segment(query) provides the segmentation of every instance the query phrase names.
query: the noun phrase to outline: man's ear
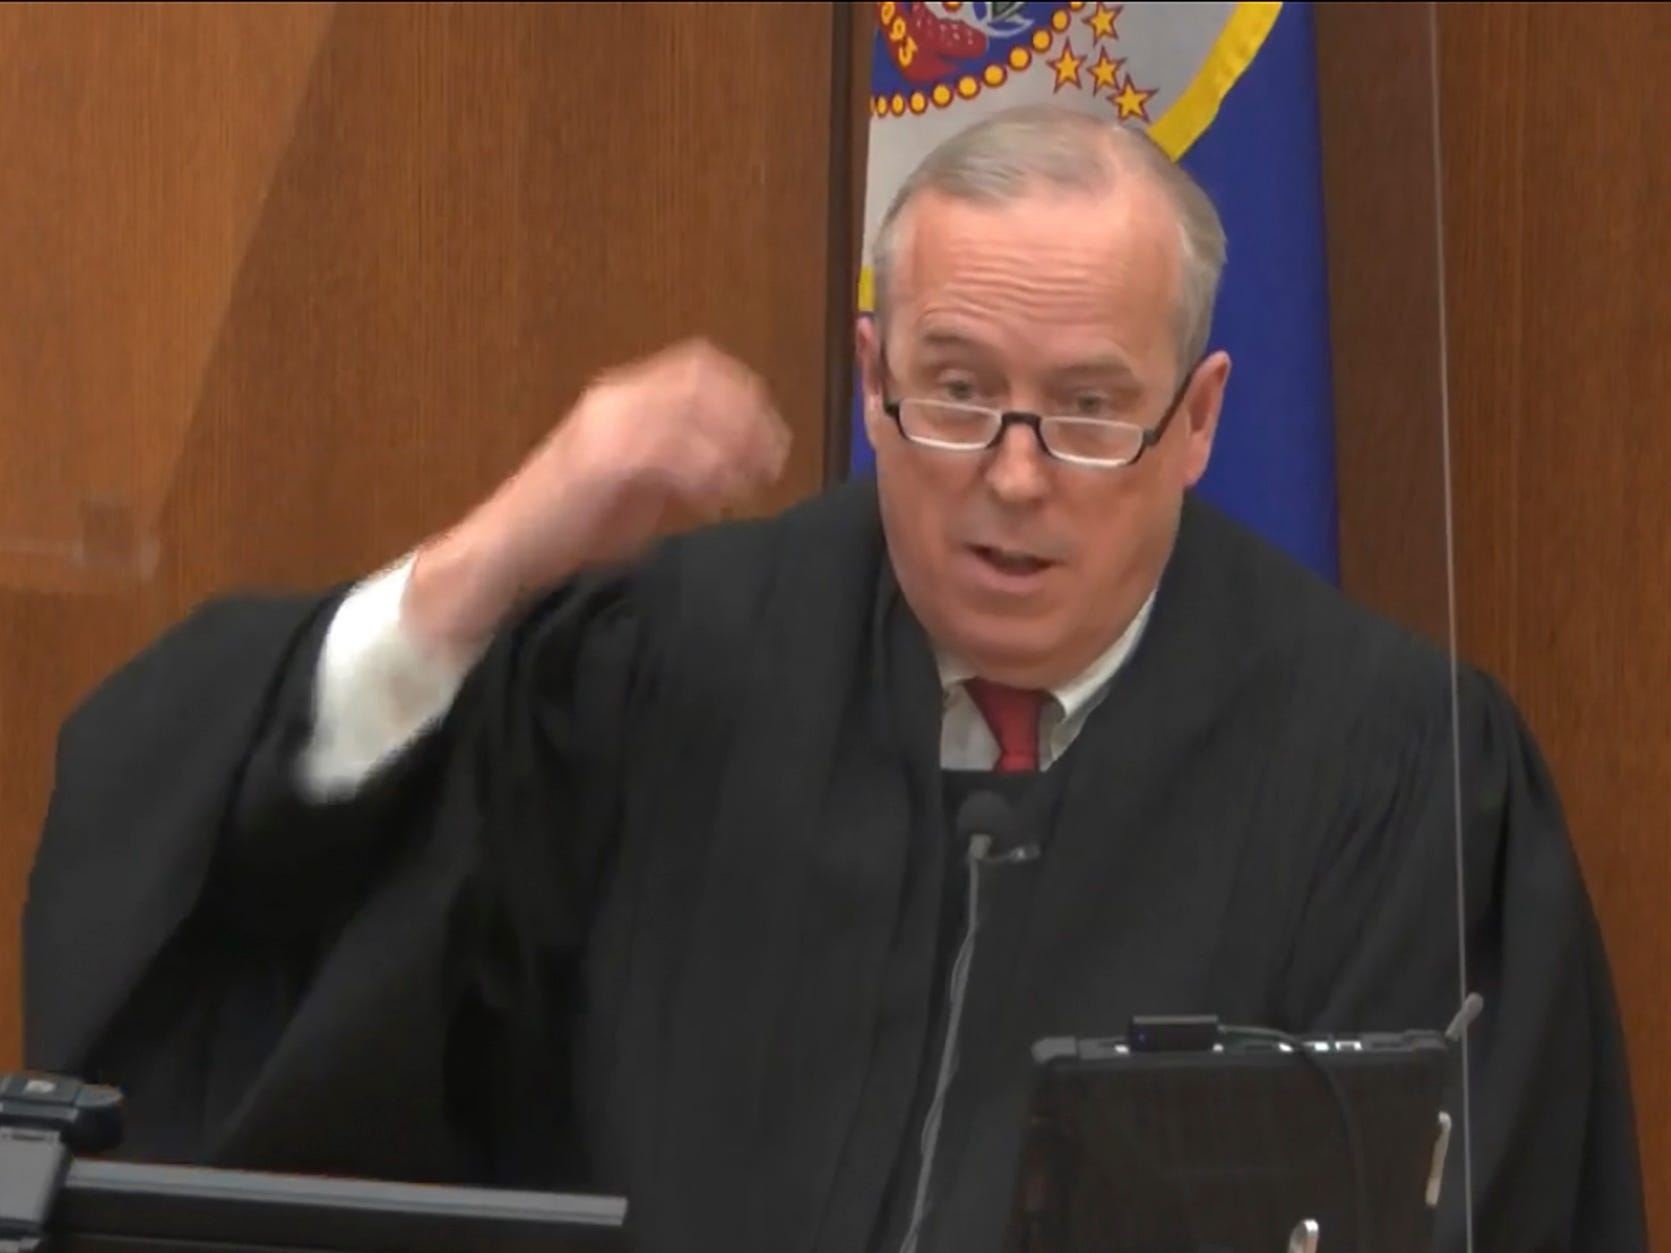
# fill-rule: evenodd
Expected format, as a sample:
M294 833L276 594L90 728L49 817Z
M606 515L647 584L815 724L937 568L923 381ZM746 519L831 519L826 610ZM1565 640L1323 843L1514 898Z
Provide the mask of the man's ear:
M874 450L877 443L881 411L880 404L883 388L880 372L881 368L879 334L872 315L860 313L855 323L855 354L859 368L859 384L861 389L862 413L868 440Z
M875 377L879 364L879 342L873 315L862 313L855 319L854 332L855 354L862 371L862 382L867 391L874 389L879 381Z
M1186 456L1186 482L1193 487L1206 472L1209 464L1231 368L1229 354L1221 350L1208 355L1200 364L1182 402L1182 411L1176 416L1185 422L1188 449Z

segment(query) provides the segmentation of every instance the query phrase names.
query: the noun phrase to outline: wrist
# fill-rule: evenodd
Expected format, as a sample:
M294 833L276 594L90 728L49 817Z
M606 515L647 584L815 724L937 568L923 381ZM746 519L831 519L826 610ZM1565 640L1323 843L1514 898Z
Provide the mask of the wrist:
M478 656L516 606L518 596L516 578L506 570L503 550L473 526L461 526L422 545L415 555L401 604L401 618L423 647L449 657L466 659Z

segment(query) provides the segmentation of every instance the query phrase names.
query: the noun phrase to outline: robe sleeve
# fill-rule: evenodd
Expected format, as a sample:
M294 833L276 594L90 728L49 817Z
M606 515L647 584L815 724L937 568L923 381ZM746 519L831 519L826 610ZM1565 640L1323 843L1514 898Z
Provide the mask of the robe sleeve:
M1506 694L1488 675L1462 667L1454 734L1449 680L1426 673L1383 689L1334 771L1342 800L1331 848L1320 857L1294 950L1287 1014L1297 1029L1335 1031L1444 1029L1464 997L1458 943L1465 932L1466 986L1483 997L1483 1011L1469 1032L1466 1122L1459 1077L1445 1098L1455 1124L1437 1223L1437 1249L1545 1253L1646 1253L1648 1245L1635 1126L1620 1017L1600 933L1550 774L1529 730ZM1465 923L1459 923L1456 831L1462 832ZM1465 1204L1464 1126L1471 1137L1472 1206ZM1474 1241L1464 1235L1471 1209Z
M563 589L499 639L466 680L445 719L349 799L310 805L296 788L298 755L310 736L315 675L326 630L342 596L224 600L193 614L107 680L67 719L60 736L55 784L31 878L24 928L26 1064L118 1085L128 1098L124 1157L399 1178L547 1183L572 1169L559 1023L587 906L610 855L616 754L631 707L640 641L624 575L597 575Z

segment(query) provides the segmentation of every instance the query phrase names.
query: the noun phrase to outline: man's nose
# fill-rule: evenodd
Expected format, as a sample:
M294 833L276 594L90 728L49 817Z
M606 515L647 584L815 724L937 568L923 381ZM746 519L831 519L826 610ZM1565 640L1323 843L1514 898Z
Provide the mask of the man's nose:
M1004 433L997 447L992 451L986 477L991 490L1005 503L1022 504L1040 500L1047 492L1049 479L1048 458L1035 431L1024 424L1012 424Z

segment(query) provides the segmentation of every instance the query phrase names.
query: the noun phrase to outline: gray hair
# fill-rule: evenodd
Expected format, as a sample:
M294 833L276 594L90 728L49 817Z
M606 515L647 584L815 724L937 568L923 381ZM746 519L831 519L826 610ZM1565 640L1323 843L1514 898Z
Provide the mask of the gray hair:
M1191 369L1206 349L1226 255L1225 233L1215 206L1200 185L1143 131L1073 109L1045 104L1021 106L992 115L941 143L918 165L893 198L881 222L873 248L874 316L879 332L885 334L892 283L900 252L899 222L907 206L923 191L934 191L960 201L994 204L1014 200L1041 183L1059 188L1089 192L1107 190L1123 172L1148 177L1167 197L1178 216L1181 264L1179 301L1175 316L1180 372Z

